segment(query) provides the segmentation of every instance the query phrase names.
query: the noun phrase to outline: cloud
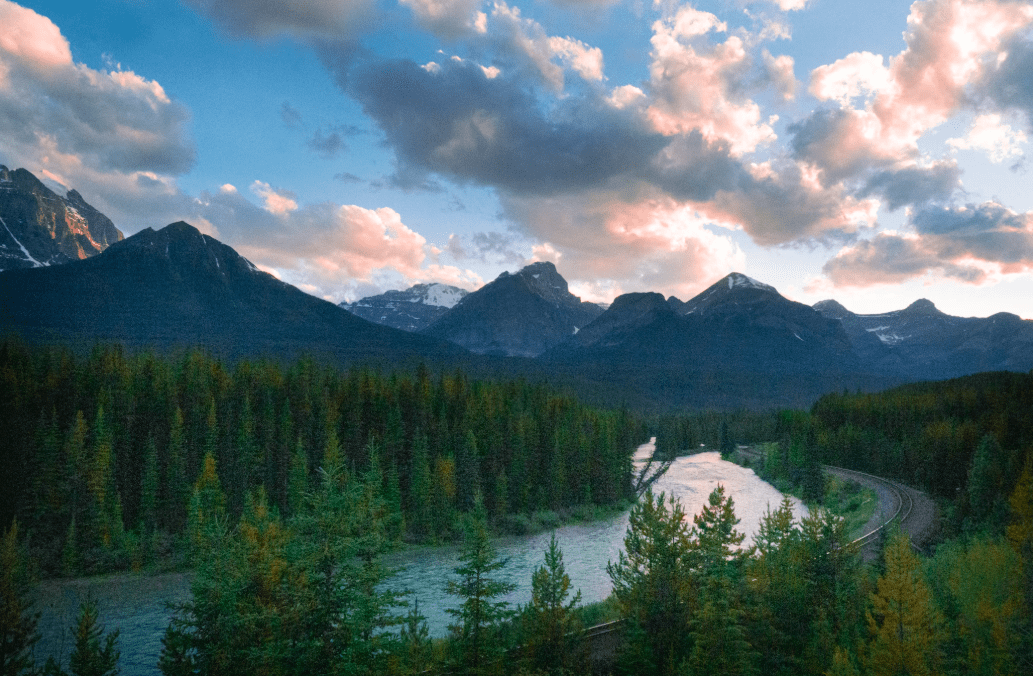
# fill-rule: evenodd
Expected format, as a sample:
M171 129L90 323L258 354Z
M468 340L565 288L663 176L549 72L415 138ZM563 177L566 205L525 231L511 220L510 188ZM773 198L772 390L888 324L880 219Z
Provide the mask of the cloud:
M878 195L884 199L891 212L908 205L919 205L927 202L947 200L956 190L961 188L960 176L961 172L956 162L940 161L927 166L910 166L899 169L879 171L871 175L858 196Z
M433 74L410 61L388 61L365 63L345 76L349 91L384 132L397 157L399 173L432 171L462 183L490 185L520 193L550 193L596 185L614 176L646 166L665 140L642 125L632 112L615 110L597 97L571 98L560 101L546 114L539 100L519 82L502 76L489 80L477 64L448 60Z
M493 231L479 232L468 235L451 234L446 245L442 250L450 255L455 261L476 260L486 263L494 263L504 265L508 267L521 266L527 261L527 256L518 250L518 238L509 234Z
M650 82L652 99L646 114L655 130L668 136L698 130L709 141L726 141L735 155L752 152L760 145L774 141L776 136L768 121L761 119L760 106L743 94L751 72L752 60L743 39L737 35L731 35L722 43L700 47L700 38L712 32L727 32L727 26L714 15L685 4L673 15L657 21L653 25Z
M918 157L918 138L973 103L969 91L993 75L1004 86L1015 79L1006 65L994 66L1001 48L1033 22L1033 7L1027 3L962 0L927 0L913 3L905 37L907 48L884 65L882 57L867 52L855 53L812 72L810 90L818 99L840 103L839 110L817 110L810 118L794 127L793 149L797 157L816 164L831 182L853 177L869 169L911 163ZM863 98L863 108L850 107L856 98Z
M346 137L358 135L361 131L356 127L349 125L332 125L328 127L317 129L306 144L310 149L325 158L330 159L335 157L347 149Z
M618 293L649 290L690 297L706 286L708 280L744 266L746 256L728 236L713 233L708 220L693 209L659 193L626 195L606 190L546 198L509 197L503 200L507 213L516 218L533 238L542 243L533 249L535 259L556 261L566 279L578 282L582 293L597 300L609 299Z
M434 258L434 249L424 237L404 224L400 214L389 208L369 209L358 206L329 203L299 205L289 192L277 189L262 181L254 181L250 191L263 200L263 206L256 205L235 189L201 193L183 219L191 223L206 222L217 228L221 239L264 269L275 270L281 279L304 288L315 295L338 299L349 295L360 286L384 290L420 282L438 281L470 288L480 283L480 278L469 270L440 264Z
M843 250L823 266L823 273L836 287L868 287L880 284L898 284L930 274L966 282L975 283L984 281L986 272L972 265L958 265L940 258L935 251L928 248L920 238L892 233L881 233L871 240L865 240Z
M1033 212L1018 213L991 201L980 205L950 206L929 206L915 213L910 220L914 233L883 233L870 240L858 242L844 249L824 265L823 272L834 285L862 287L877 284L898 283L927 275L954 279L970 283L982 283L1006 274L1026 273L1033 269Z
M565 75L560 63L577 73L586 81L602 81L605 77L602 51L596 47L591 47L580 41L569 37L549 36L541 25L531 19L522 18L519 7L511 7L504 2L494 2L487 31L491 40L501 51L504 57L514 57L531 66L533 71L555 92L562 92L565 84Z
M128 174L138 172L181 174L193 165L196 153L188 134L189 113L182 105L170 100L160 84L123 69L97 71L73 62L68 42L49 19L5 0L0 0L0 131L8 163L38 169L41 162L56 174L66 176L72 184L78 167L84 165L98 170Z
M302 127L302 120L301 113L287 102L285 101L281 104L280 111L280 116L286 127L294 129Z
M1033 132L1033 80L1029 75L1033 70L1033 41L1026 36L1019 35L1004 45L1002 53L1005 57L991 69L984 81L984 92L1002 108L1019 110L1025 113L1028 128Z
M987 114L976 117L969 131L965 137L948 139L947 144L956 149L967 149L983 151L992 162L1000 163L1006 160L1021 158L1024 154L1022 147L1027 141L1026 135L1020 130L1013 129L1010 125L1003 123L1001 114Z
M883 64L885 57L867 52L855 52L829 65L821 66L812 71L809 91L820 101L832 100L848 106L854 98L868 96L889 89L892 81L891 71Z
M269 38L285 35L300 38L327 38L336 40L355 36L369 25L376 12L376 0L184 0L195 10L213 20L233 35L242 37Z
M298 205L296 201L296 196L291 192L286 190L273 188L267 183L255 180L251 186L251 191L264 201L264 208L269 212L278 216L282 216L298 209ZM236 193L235 188L231 193Z
M482 0L399 0L401 4L408 6L412 11L420 24L434 33L447 39L455 39L468 32L478 32L478 10L482 4Z

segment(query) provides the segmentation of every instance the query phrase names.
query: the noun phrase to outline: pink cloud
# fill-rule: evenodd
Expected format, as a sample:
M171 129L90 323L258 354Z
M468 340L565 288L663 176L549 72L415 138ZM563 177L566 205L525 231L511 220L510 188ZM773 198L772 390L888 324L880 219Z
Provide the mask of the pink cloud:
M905 37L907 49L890 59L888 67L882 66L882 57L867 53L855 53L812 72L810 90L818 99L839 101L847 113L838 131L822 139L828 150L815 159L835 177L864 166L864 158L869 157L876 163L907 163L918 155L917 141L924 133L950 118L968 103L967 88L985 76L1004 43L1033 22L1033 5L1005 1L995 2L968 0L926 0L913 3ZM864 109L849 109L850 100L861 95L871 97Z
M882 284L895 284L922 277L951 279L973 284L982 284L999 279L1004 275L1027 274L1033 271L1033 212L1018 213L992 202L954 207L929 207L912 215L909 223L915 231L902 233L882 233L870 240L863 240L846 247L824 265L823 271L827 280L837 287L865 287Z
M712 223L689 204L682 203L646 187L626 192L604 190L549 198L508 198L504 200L508 213L517 218L532 237L542 243L533 248L535 260L552 260L569 280L597 300L608 300L618 293L651 290L688 297L703 289L708 281L733 269L742 269L746 261L743 252L728 235L714 233Z
M775 140L776 136L768 120L762 120L760 106L740 93L752 67L752 59L742 38L736 35L729 36L723 43L701 46L700 38L712 32L726 32L728 27L714 15L685 5L672 16L656 21L653 25L650 83L652 99L646 114L654 129L665 135L682 134L697 130L709 141L726 141L734 154L753 152L759 145Z

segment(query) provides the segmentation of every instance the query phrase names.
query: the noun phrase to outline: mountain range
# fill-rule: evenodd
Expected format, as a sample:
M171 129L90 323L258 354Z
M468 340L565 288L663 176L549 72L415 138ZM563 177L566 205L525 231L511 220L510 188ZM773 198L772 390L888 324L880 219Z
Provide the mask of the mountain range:
M391 364L420 359L454 359L467 353L463 349L441 340L370 323L281 281L259 269L237 252L182 221L156 231L149 228L114 244L93 257L55 266L8 270L0 273L0 331L14 331L32 342L58 342L87 347L97 341L116 341L132 346L162 348L201 345L228 357L248 356L291 357L303 353L323 355L345 363L359 361Z
M320 355L341 363L460 365L481 376L525 376L575 388L598 400L648 407L735 407L807 406L825 392L846 388L872 390L908 381L939 379L992 370L1033 370L1033 323L1006 312L984 318L952 318L922 299L902 310L875 315L854 314L835 301L823 301L812 307L786 299L775 288L734 272L688 301L655 293L626 293L605 308L575 297L552 263L540 262L501 276L472 293L443 285L420 285L338 306L307 294L262 271L232 249L184 222L124 238L103 216L88 209L75 192L59 198L24 170L5 171L0 198L4 230L11 268L0 273L0 334L15 332L32 342L58 342L87 347L98 341L118 341L133 347L203 346L230 357ZM76 236L98 244L87 249Z

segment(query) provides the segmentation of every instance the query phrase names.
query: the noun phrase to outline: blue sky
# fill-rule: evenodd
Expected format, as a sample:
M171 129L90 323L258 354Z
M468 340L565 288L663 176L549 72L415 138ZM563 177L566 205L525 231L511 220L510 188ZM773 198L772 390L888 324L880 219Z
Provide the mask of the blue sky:
M91 3L0 0L0 161L75 188L128 234L183 218L219 238L283 280L335 301L434 280L472 288L534 260L553 260L576 294L604 302L622 292L653 290L687 299L733 269L775 286L786 296L809 304L832 296L857 313L898 309L923 296L948 313L979 317L1006 310L1033 319L1033 194L1027 161L1033 124L1033 4L1027 1L735 0L696 3L595 0L182 0L95 0Z

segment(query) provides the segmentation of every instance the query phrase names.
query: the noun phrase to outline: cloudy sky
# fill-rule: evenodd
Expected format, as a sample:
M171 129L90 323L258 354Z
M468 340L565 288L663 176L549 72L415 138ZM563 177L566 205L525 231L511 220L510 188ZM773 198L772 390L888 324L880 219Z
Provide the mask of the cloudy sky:
M1033 2L1010 0L753 0L136 0L0 0L0 162L78 190L127 234L182 219L217 237L276 275L314 294L337 301L436 280L471 289L534 260L553 260L579 296L604 302L623 292L654 290L686 300L731 270L744 272L807 304L832 296L856 312L892 311L924 296L952 315L983 316L1006 310L1033 319L1033 178L1029 164L1033 131Z

